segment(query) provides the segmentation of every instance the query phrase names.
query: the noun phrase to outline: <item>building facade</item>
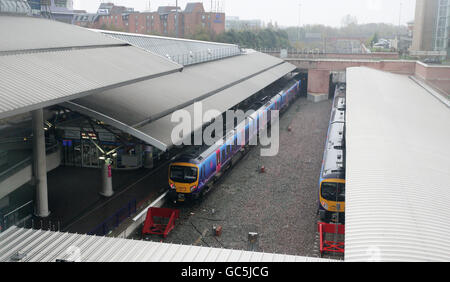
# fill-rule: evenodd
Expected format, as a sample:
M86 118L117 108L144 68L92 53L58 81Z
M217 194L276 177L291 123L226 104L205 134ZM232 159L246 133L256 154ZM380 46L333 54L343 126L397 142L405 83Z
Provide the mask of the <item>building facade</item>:
M450 11L450 0L416 0L416 6L415 19L414 24L413 39L411 51L447 51L447 55L449 53Z
M190 37L199 32L203 31L215 34L219 34L225 31L225 13L205 12L204 8L202 3L188 3L184 11L181 8L173 6L162 6L153 12L137 12L131 9L125 7L117 6L111 3L102 3L99 8L96 14L90 14L80 15L74 18L74 24L85 27L114 30L125 32L169 36Z
M438 51L442 51L446 50L448 54L450 45L449 41L450 37L450 0L440 0L438 4L437 11L436 28L434 36L434 50Z

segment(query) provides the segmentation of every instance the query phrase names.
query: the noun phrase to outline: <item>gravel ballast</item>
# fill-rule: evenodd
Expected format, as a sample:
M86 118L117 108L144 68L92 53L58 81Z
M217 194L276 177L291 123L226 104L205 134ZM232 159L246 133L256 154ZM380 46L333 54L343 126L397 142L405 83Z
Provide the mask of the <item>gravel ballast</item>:
M165 207L180 208L181 216L175 228L164 241L170 243L248 250L248 232L257 232L259 236L258 244L254 250L272 253L306 256L316 256L317 196L318 181L331 108L331 100L316 103L308 102L304 97L296 100L280 118L280 146L278 155L273 157L260 157L260 146L252 147L244 157L225 174L206 197L200 201L175 205L168 202ZM220 237L213 236L213 226L222 226L222 233ZM147 240L162 241L159 236L148 236ZM140 238L138 229L133 238ZM260 166L264 166L265 171L261 172Z

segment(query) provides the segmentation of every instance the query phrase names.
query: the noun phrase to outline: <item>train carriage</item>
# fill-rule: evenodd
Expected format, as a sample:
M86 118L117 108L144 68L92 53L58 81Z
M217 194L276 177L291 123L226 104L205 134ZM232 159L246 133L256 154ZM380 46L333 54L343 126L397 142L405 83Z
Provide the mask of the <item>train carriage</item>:
M211 185L222 172L231 166L232 159L244 146L248 145L253 138L257 138L260 131L266 128L271 121L271 111L285 109L295 98L299 96L300 86L300 81L295 80L294 82L289 84L284 90L274 96L262 106L248 116L223 138L210 147L204 146L192 153L188 154L184 154L174 160L169 166L169 196L176 201L184 201L188 198L200 198L207 191L211 188Z
M321 222L336 222L345 223L345 108L346 104L345 95L345 86L339 84L336 88L325 146L322 166L319 179L318 199L319 205L319 214Z

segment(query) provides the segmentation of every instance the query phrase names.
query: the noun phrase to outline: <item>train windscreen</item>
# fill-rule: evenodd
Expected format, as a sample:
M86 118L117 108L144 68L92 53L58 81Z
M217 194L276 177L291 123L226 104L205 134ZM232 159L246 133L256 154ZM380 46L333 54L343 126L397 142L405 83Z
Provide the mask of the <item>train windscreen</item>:
M196 182L197 178L198 169L196 167L182 166L172 166L170 170L170 179L175 182L182 183L191 183Z
M326 200L331 201L344 202L345 200L345 183L344 183L323 182L322 184L321 193L322 197Z

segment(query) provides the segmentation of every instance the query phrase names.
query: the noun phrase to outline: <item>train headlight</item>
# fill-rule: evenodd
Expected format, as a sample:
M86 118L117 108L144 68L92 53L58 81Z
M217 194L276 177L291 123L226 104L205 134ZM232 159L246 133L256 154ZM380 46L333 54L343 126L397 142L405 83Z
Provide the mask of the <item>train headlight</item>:
M172 183L171 182L170 187L173 191L174 190L176 189L175 185Z
M195 191L197 188L197 186L193 185L195 186L191 186L190 189L191 192Z
M326 202L322 202L322 206L327 210L328 210L328 204Z

